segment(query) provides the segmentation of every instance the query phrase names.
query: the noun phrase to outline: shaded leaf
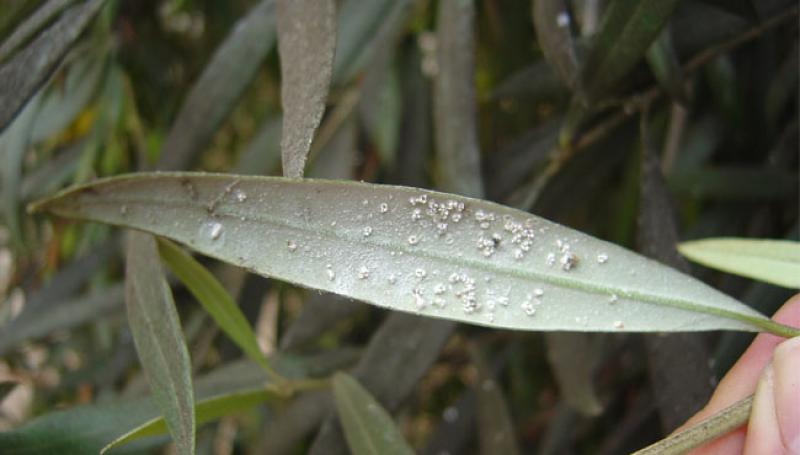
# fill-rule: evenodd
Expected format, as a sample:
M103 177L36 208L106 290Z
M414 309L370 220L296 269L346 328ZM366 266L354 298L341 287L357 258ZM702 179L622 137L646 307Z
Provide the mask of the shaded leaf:
M709 354L704 334L694 333L673 333L655 337L645 337L644 343L648 352L649 375L653 390L658 390L659 398L656 404L662 429L667 433L677 427L698 411L700 404L707 402L713 390L712 385L715 379L708 360ZM688 274L689 264L678 254L677 245L679 239L677 222L670 196L665 184L656 150L657 146L649 128L647 115L643 115L640 124L641 146L640 169L640 189L637 237L637 249L645 255Z
M53 303L49 306L40 306L34 311L24 312L17 318L4 325L0 331L0 355L4 354L22 342L41 338L50 334L55 330L62 330L69 329L97 318L121 308L124 298L123 285L116 285L103 290L91 292L87 295L64 301Z
M569 92L555 73L552 67L542 60L537 61L512 73L504 79L500 81L490 97L496 100L522 98L538 101L565 98Z
M679 245L679 251L690 260L715 269L789 288L800 289L800 242L787 240L775 240L732 238L714 238L708 239L684 242Z
M381 162L389 167L393 167L395 162L401 119L402 100L404 95L401 91L399 80L393 62L393 54L388 53L375 60L377 60L366 73L362 88L363 94L358 107L361 120L369 137L377 152ZM405 96L411 96L408 92Z
M588 103L593 103L613 89L615 83L628 73L640 60L670 18L678 0L618 0L611 3L604 15L600 30L588 52L581 73L581 82L584 90L583 97Z
M198 262L174 243L164 239L158 239L158 252L171 271L187 288L219 326L242 350L249 357L268 371L272 371L259 347L255 334L247 320L226 290L210 272Z
M668 179L668 184L671 189L677 192L695 197L704 198L755 200L762 198L771 199L791 198L796 196L796 192L798 185L798 174L781 169L773 169L746 167L720 166L718 167L702 167L679 172L675 170Z
M171 292L161 269L155 239L148 234L132 231L129 235L127 247L126 276L125 292L129 324L140 362L146 375L156 402L165 418L179 454L194 454L195 418L193 407L193 390L191 378L191 364Z
M758 12L752 0L701 0L705 3L713 6L722 10L736 15L753 22L757 21L759 18Z
M455 326L453 322L420 317L401 313L395 313L390 315L371 338L364 353L351 373L387 410L394 411L412 394L416 385L431 367L438 357ZM334 416L330 416L323 423L309 451L309 455L330 455L340 453L347 453L346 443Z
M197 401L194 406L195 412L195 419L198 425L251 408L261 403L276 397L274 393L262 388L236 391ZM103 454L116 447L144 437L162 435L167 433L166 425L163 417L159 416L151 419L119 437L101 449L100 453Z
M274 43L275 35L275 27L274 0L261 0L248 14L237 22L223 43L219 46L199 77L190 90L161 148L162 152L158 165L159 169L174 170L186 168L209 143L218 128L231 110L246 87L255 75L262 61Z
M596 393L593 382L595 367L598 359L597 339L588 334L554 332L546 334L547 348L547 358L556 380L562 397L572 408L587 416L596 416L602 412L603 407Z
M97 453L105 446L124 432L159 416L159 411L151 397L139 397L129 400L119 400L108 403L82 406L51 412L36 418L13 430L0 433L0 445L5 453L17 455L38 455L44 453L85 455ZM224 365L195 381L196 397L202 401L229 394L263 387L270 382L262 369L248 359ZM331 362L323 360L332 355L342 357L337 350L318 356L301 358L283 355L270 357L270 361L283 375L295 377L307 376L307 370L316 369L321 365L329 369L316 372L324 375L334 368L343 368L352 362L352 355L343 362ZM144 447L151 447L156 443L164 443L163 439L139 441L111 450L112 454L135 452L140 453Z
M270 174L279 167L281 161L280 138L282 126L282 117L278 116L269 118L264 121L256 134L245 147L232 171L238 174L258 175L265 174Z
M533 19L538 43L546 59L564 84L571 89L575 89L578 82L579 66L571 30L571 15L567 8L565 0L533 0Z
M447 191L468 196L479 197L483 195L483 187L480 168L480 150L477 136L476 103L474 75L474 18L475 12L473 0L444 0L439 3L437 38L438 73L434 82L434 113L435 139L438 163L439 187Z
M0 45L0 62L4 61L10 56L22 45L29 40L44 26L73 1L71 0L48 0L29 16L19 25L13 31ZM4 11L4 15L9 12Z
M66 70L63 84L53 84L43 93L43 97L32 133L31 142L36 143L64 130L78 116L88 103L98 87L106 61L95 56L87 55L79 59Z
M317 295L310 294L305 303L302 310L285 331L280 340L280 349L285 350L290 350L304 345L318 338L334 325L348 318L364 307L360 303L350 301L339 296L328 294Z
M417 189L351 182L319 181L294 181L281 178L184 173L119 176L70 189L31 208L140 229L183 242L203 253L262 274L398 310L492 327L530 330L633 331L758 330L782 331L781 327L746 306L685 275L622 248L529 214L485 201Z
M369 393L354 379L348 375L340 372L335 374L333 378L333 392L337 410L349 447L354 455L401 454L412 454L413 452L395 426L391 417Z
M31 43L0 66L0 132L4 129L28 100L48 78L66 53L104 3L104 0L89 0L68 9L48 28L37 36Z
M683 72L675 49L672 40L672 35L670 27L664 27L661 32L645 53L648 64L656 79L663 88L674 100L679 102L684 105L688 102L684 87Z
M515 434L513 422L511 418L506 399L500 387L489 368L482 353L476 347L472 353L472 359L477 371L476 395L477 399L477 412L480 446L480 453L485 455L496 454L507 454L511 455L520 453L515 438Z
M2 198L5 223L9 231L12 243L18 249L23 247L24 240L19 211L23 166L23 162L30 145L30 137L38 109L40 98L36 97L26 106L7 129L0 134L0 158L3 162L3 166L0 172L2 187Z
M344 83L364 68L385 45L386 41L394 36L402 25L410 9L411 0L377 0L366 2L359 0L347 0L340 7L337 19L337 47L334 59L333 78L334 83Z
M316 130L321 120L330 84L336 39L335 5L333 0L277 0L278 26L278 42L281 61L281 95L283 110L283 121L281 145L284 177L302 178L306 160Z

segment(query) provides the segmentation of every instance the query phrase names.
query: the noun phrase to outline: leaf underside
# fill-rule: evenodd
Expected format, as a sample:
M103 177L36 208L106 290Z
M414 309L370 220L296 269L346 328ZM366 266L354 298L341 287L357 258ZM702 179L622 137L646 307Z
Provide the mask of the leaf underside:
M139 229L179 241L202 253L245 268L259 274L350 297L390 309L493 327L524 330L637 331L756 330L767 319L759 313L690 277L620 247L532 215L485 201L411 188L338 181L292 180L276 177L253 177L190 173L154 173L116 177L68 190L32 207L66 216Z

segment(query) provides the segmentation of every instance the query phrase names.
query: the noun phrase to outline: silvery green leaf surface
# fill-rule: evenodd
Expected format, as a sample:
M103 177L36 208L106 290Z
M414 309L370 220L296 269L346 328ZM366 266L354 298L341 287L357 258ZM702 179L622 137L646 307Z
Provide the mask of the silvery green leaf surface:
M297 178L302 177L306 161L315 132L321 120L330 86L336 40L335 5L333 0L277 0L278 26L278 41L281 63L281 95L283 110L282 138L281 142L283 171L284 176Z
M179 241L200 252L260 274L357 299L385 308L492 327L523 330L624 331L769 330L778 333L785 329L750 308L688 276L625 249L529 214L485 201L419 189L352 182L304 180L191 173L158 173L121 176L70 189L31 207L70 217L97 221L143 230Z
M584 99L591 103L609 94L615 83L628 73L641 59L670 17L678 0L618 0L610 4L604 15L598 34L594 37L581 71L581 85Z
M261 0L249 13L235 24L223 43L219 46L199 77L190 90L163 144L159 165L160 169L178 170L187 167L204 148L208 145L217 129L232 109L241 94L255 75L264 58L273 45L275 38L275 0Z
M571 15L567 8L566 0L533 0L533 19L538 43L546 60L554 68L557 75L566 86L574 89L578 81L579 65L571 30Z
M402 454L412 454L413 452L396 427L392 418L370 394L354 379L345 373L336 373L333 379L333 392L337 411L351 452L355 455Z
M788 240L747 239L743 238L714 238L708 239L684 242L679 245L679 251L690 260L712 268L785 287L795 289L800 288L800 242Z
M149 234L133 231L129 235L127 247L125 297L129 324L140 362L145 372L156 402L164 416L179 455L193 454L195 449L195 430L194 395L191 377L191 363L172 295L161 268L155 239Z
M17 52L0 66L0 132L5 128L29 99L54 71L63 57L104 3L104 0L89 0L69 8L48 28L42 32L25 47Z

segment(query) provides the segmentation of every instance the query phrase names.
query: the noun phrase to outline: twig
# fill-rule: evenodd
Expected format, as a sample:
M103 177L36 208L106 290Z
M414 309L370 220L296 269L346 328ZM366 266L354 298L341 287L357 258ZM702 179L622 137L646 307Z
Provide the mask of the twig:
M716 414L685 430L670 436L634 453L633 455L673 455L682 454L713 440L744 424L748 419L753 405L753 394L748 397L739 401Z

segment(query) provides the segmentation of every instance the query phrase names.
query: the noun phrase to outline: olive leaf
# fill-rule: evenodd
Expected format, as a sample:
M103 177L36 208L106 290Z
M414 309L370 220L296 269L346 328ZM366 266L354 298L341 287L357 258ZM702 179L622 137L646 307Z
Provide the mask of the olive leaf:
M149 234L134 231L129 234L127 249L125 297L129 324L139 358L145 372L156 402L160 409L175 443L178 455L193 454L195 450L195 431L196 427L191 376L191 365L187 347L182 335L180 323L171 292L160 265L155 239Z
M679 245L679 251L690 260L716 269L785 287L796 289L800 288L800 242L787 240L750 239L738 238L712 238L708 239L685 242Z
M314 134L321 120L331 80L336 39L335 5L333 0L277 0L278 24L278 41L281 60L281 95L284 112L281 144L284 175L290 177L302 177L307 156L310 150Z
M686 275L620 247L535 216L486 201L413 188L341 181L304 180L193 173L141 173L101 180L67 190L32 207L65 216L103 222L142 230L179 241L202 253L261 274L396 310L492 327L525 330L620 331L768 330L776 334L793 335L795 330L775 323L743 304Z
M336 373L333 378L333 391L336 407L349 447L354 455L403 454L412 454L413 452L397 429L391 417L369 393L366 389L350 376L344 373Z

